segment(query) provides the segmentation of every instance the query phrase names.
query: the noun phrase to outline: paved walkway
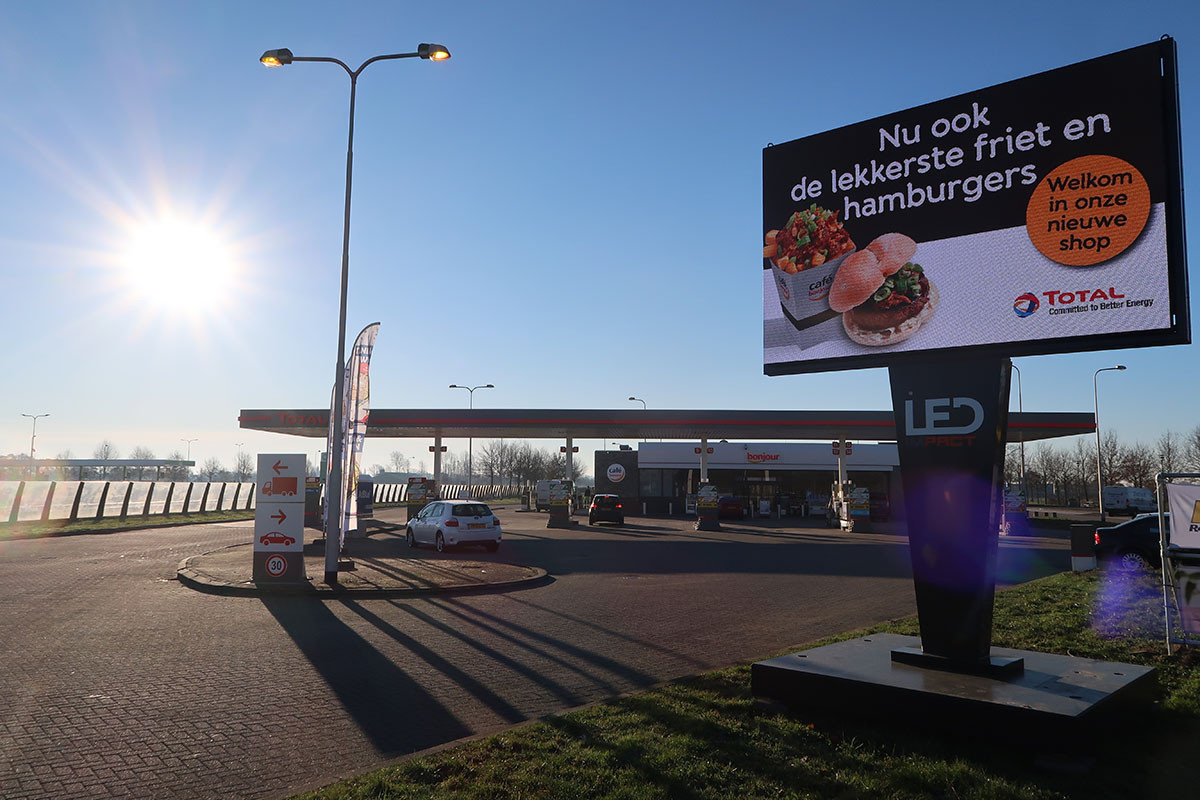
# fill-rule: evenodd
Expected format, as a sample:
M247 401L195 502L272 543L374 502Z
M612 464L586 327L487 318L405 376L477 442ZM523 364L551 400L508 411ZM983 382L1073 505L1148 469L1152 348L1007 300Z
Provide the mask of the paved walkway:
M405 540L403 528L383 523L374 526L369 537L352 539L347 542L336 586L325 585L325 541L322 537L306 544L303 551L307 581L292 583L255 583L252 579L252 545L248 543L229 546L185 559L179 565L177 577L185 585L202 592L236 596L253 596L283 594L305 594L317 596L394 597L435 594L457 594L487 591L500 591L540 584L550 580L546 570L536 567L487 561L464 560L462 556L471 550L463 550L455 554L440 554L428 548L409 548Z

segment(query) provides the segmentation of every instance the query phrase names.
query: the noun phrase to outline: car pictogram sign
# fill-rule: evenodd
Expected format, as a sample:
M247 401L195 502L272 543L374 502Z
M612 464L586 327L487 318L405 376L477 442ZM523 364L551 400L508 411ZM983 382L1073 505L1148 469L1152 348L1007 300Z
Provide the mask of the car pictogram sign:
M305 581L304 543L305 489L306 457L302 454L259 454L257 461L255 518L252 542L253 560L253 580L300 582Z

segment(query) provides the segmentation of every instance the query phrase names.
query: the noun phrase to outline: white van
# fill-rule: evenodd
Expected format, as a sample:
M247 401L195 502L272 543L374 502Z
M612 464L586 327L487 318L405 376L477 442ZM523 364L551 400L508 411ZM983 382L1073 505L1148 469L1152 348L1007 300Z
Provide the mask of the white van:
M1134 487L1120 486L1105 486L1102 490L1103 507L1105 512L1113 514L1126 513L1132 516L1140 513L1157 512L1157 502L1154 493L1147 489Z

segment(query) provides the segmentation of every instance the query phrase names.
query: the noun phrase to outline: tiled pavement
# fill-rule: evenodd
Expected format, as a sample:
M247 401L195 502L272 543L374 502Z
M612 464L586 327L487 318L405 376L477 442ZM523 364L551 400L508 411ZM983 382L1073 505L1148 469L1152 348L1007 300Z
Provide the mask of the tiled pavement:
M0 798L276 798L381 765L395 757L685 675L764 656L830 633L913 612L905 542L896 537L730 526L723 533L698 533L684 523L635 520L625 529L546 530L543 516L501 512L508 538L498 554L468 553L449 556L541 566L555 577L551 584L503 594L401 598L227 597L196 592L174 579L182 559L249 539L243 523L0 543ZM1058 542L1045 544L1047 564L1068 555Z

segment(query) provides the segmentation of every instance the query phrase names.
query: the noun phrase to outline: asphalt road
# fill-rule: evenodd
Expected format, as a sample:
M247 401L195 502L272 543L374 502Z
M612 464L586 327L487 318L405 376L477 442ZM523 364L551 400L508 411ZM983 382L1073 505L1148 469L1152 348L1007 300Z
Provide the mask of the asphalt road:
M365 771L407 754L713 668L749 662L827 635L915 613L905 538L785 527L779 523L727 524L721 533L696 532L688 522L632 519L625 528L546 529L544 514L501 511L507 539L497 555L473 548L461 557L542 566L556 578L552 584L504 594L398 599L233 598L198 593L174 580L181 559L251 538L245 522L0 543L0 798L275 798ZM1069 568L1069 553L1062 539L1004 539L1001 547L1000 580L1013 582ZM401 520L396 510L380 512L384 519Z

